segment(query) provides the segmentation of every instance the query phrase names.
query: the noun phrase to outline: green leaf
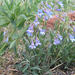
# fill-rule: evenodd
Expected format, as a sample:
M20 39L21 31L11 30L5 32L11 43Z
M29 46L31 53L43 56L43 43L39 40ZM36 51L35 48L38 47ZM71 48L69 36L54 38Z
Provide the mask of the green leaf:
M9 18L8 14L8 10L3 7L5 6L0 6L0 15L7 16L5 17Z
M6 6L10 11L10 5L11 4L7 3L11 1L6 2L8 1L7 0L4 0Z
M34 75L38 75L38 72L37 74L34 70L32 74Z
M6 50L6 49L8 46L8 44L6 43L2 43L4 44L0 46L0 56L2 56Z
M31 70L42 70L37 66L33 67L32 66Z
M10 48L13 48L15 46L16 42L16 40L14 40L10 45L9 49Z
M17 32L14 32L12 36L12 39L15 40L19 38L19 36Z
M0 35L0 43L3 39L3 32L1 32Z
M26 31L29 25L21 29L21 30L19 34L19 38L20 36L21 38Z
M16 24L17 23L16 27L17 26L21 26L23 24L24 26L24 23L27 18L24 14L22 14L18 16Z
M0 26L7 26L10 22L7 17L1 16L0 17Z
M28 69L29 65L30 64L26 64L22 71L23 72L24 72Z

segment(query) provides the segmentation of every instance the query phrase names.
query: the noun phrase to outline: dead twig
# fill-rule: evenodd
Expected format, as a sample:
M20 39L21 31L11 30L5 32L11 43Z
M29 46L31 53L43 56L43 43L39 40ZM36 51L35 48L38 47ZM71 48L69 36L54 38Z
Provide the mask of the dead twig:
M19 71L15 69L11 69L10 67L9 71L13 71L17 72Z
M45 75L49 74L49 71L53 71L54 70L64 64L62 63L58 65L48 71L43 75Z

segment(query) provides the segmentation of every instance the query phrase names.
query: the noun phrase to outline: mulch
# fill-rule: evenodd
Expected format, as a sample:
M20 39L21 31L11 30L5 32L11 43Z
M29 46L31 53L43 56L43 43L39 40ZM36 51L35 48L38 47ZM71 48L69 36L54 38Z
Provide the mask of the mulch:
M54 30L54 26L56 22L57 21L58 21L58 25L61 23L59 22L64 20L62 19L66 16L68 17L70 21L75 21L75 11L70 13L65 13L67 15L64 16L62 16L64 13L61 13L61 15L54 15L52 18L48 19L47 23L47 27L46 25L47 29L51 29L50 28L53 30ZM70 23L70 25L71 25L71 24Z

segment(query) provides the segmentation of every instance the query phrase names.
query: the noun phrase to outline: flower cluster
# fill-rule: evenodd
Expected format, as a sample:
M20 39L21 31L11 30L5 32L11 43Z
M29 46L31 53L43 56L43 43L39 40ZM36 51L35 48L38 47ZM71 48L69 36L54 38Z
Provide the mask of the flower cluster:
M72 42L75 42L75 35L71 34L69 34L69 37Z
M38 21L38 17L36 15L36 18L33 23L34 23L34 24L36 28L38 24L39 26L40 22Z
M63 39L63 37L59 34L56 35L58 36L54 38L54 40L53 44L56 45L60 44Z
M64 8L64 5L62 1L57 1L58 5L56 9L56 11L62 11L62 8ZM61 8L61 9L58 7L59 5Z
M36 36L35 40L35 44L33 40L31 40L31 46L30 44L29 48L34 49L38 46L42 44L41 43L40 41Z
M34 31L33 29L33 25L29 26L29 27L27 31L27 35L29 36L32 36Z
M34 49L39 45L41 45L41 43L37 36L37 35L43 36L44 34L45 36L45 29L42 28L39 21L38 20L39 16L37 14L35 18L35 19L32 24L31 23L27 30L27 32L26 30L27 34L31 39L31 45L30 43L29 48ZM37 11L41 14L42 11L41 10ZM36 35L36 38L33 37L35 37ZM41 16L40 15L40 17L41 17Z
M46 29L43 29L43 25L41 25L42 23L40 22L40 19L42 19L42 22L43 22L43 19L44 19L44 21L48 20L49 18L52 18L54 13L52 12L52 10L61 11L63 7L64 8L64 5L63 2L60 1L57 1L58 6L56 6L56 8L55 8L54 3L52 2L50 4L48 2L46 2L45 3L43 1L41 2L41 8L40 9L38 9L37 14L35 15L35 19L32 24L30 24L29 28L28 27L27 34L29 37L32 38L31 40L31 44L29 45L29 48L34 49L38 46L41 45L41 43L38 37L38 36L47 34L45 32L46 32ZM61 44L62 41L63 39L63 36L61 34L58 33L56 34L56 37L54 37L54 42L53 43L54 45L58 45ZM73 28L73 34L69 34L69 37L70 39L73 42L75 41L75 27ZM64 18L62 18L63 21L65 21L65 19ZM36 36L36 38L33 38L34 37ZM37 36L37 35L39 35ZM60 7L59 6L60 6ZM60 9L61 8L61 9ZM63 15L64 16L64 15ZM31 36L31 37L30 37Z
M53 44L55 45L59 45L63 39L63 38L64 37L59 34L56 35L58 36L54 38L54 40ZM71 35L69 32L69 39L72 41L70 42L75 42L75 27L73 27L73 33Z

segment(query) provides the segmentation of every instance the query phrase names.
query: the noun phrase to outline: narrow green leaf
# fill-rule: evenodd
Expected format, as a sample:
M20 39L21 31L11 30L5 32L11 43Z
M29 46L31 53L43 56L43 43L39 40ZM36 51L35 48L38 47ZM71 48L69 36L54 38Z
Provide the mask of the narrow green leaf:
M1 47L0 50L0 56L2 56L6 50L6 49L8 45L7 43L2 43L4 44L0 46Z
M42 70L37 66L33 67L32 66L31 70Z
M29 65L30 64L26 64L22 71L23 72L24 72L28 69Z
M10 48L13 48L15 46L16 42L16 40L14 40L10 45L9 49Z

